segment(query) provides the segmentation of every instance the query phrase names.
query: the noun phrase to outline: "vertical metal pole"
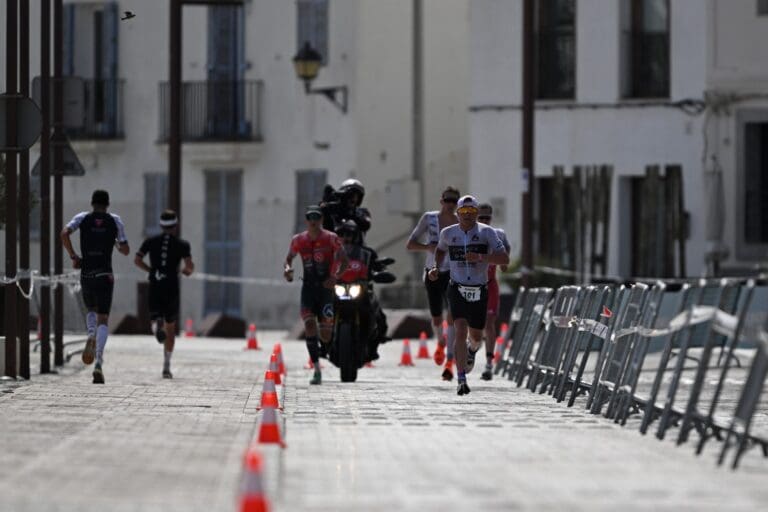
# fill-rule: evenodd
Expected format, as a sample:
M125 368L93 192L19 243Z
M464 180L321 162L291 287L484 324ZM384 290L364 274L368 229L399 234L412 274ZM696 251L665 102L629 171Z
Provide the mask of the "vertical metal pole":
M29 162L29 149L20 152L18 213L19 217L19 268L26 270L30 269L30 217ZM24 97L29 97L29 0L21 0L19 14L19 91ZM19 347L19 375L26 379L30 379L29 344L30 340L29 317L30 308L29 300L20 299L18 307ZM23 279L21 283L23 290L29 290L30 279Z
M170 128L168 152L169 173L168 186L168 203L170 208L175 210L181 221L181 138L180 134L181 124L181 71L182 5L182 0L170 0L170 53L169 72Z
M40 0L41 15L40 42L41 59L40 70L41 107L42 115L42 133L40 141L40 266L41 277L50 276L50 122L50 0ZM40 373L50 373L50 288L44 280L40 287L40 306L39 310L41 343L40 350L41 359L40 364Z
M413 47L412 112L413 147L412 154L412 177L419 187L419 207L414 222L418 220L419 216L425 209L426 185L424 167L424 133L423 110L423 44L422 40L423 28L423 0L413 0L413 12L412 43ZM423 257L421 252L413 253L413 273L415 282L419 284L423 266Z
M522 86L522 176L523 183L522 204L522 235L521 239L522 251L522 263L525 268L532 270L534 265L533 258L532 236L534 179L534 51L534 0L523 0L523 30L522 51L523 55ZM523 286L530 287L532 278L530 274L526 273L523 276Z
M5 275L10 278L16 277L17 259L17 214L16 210L17 190L17 156L15 152L11 151L6 153L5 179L5 203L6 207L5 230ZM15 379L17 374L17 355L16 344L17 334L16 323L17 319L16 302L17 295L16 282L5 284L5 376ZM18 13L18 0L7 0L6 21L6 93L13 95L17 93ZM9 146L16 146L17 109L14 102L10 102L8 106L6 130Z
M63 0L54 0L54 80L53 84L54 92L53 117L54 133L54 140L60 140L63 135L63 80L62 76L63 66ZM63 273L63 249L59 234L63 227L63 178L62 174L63 166L63 149L60 143L56 143L53 148L54 190L54 274L59 275ZM56 286L54 294L54 365L59 366L64 365L63 342L63 286Z

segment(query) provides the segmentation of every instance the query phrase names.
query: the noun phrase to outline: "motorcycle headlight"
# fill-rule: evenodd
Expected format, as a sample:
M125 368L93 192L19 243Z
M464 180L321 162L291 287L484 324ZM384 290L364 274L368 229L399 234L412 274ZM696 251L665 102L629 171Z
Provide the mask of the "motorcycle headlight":
M352 299L357 298L360 294L362 290L362 288L360 284L352 284L349 288L349 294Z
M342 285L336 284L334 287L335 295L338 297L342 297L346 295L346 287Z

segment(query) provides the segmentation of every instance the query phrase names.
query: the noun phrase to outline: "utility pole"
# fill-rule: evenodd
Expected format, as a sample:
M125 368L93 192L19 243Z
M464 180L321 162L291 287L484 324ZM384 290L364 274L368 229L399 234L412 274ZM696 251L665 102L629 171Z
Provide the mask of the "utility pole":
M54 0L54 75L53 88L54 92L53 117L54 138L55 143L53 147L54 193L54 274L60 276L63 272L63 248L59 234L63 228L63 146L61 142L64 138L63 129L63 0ZM63 344L63 286L56 286L54 294L54 366L64 366Z
M17 214L16 210L17 194L17 156L15 150L6 152L5 181L5 198L6 207L5 230L5 277L12 279L16 277L17 261ZM17 374L17 290L15 281L5 284L4 324L5 330L5 361L4 376L15 380ZM6 0L6 93L12 96L17 96L18 14L18 0ZM17 145L16 132L18 114L16 101L8 101L6 132L8 139L8 146L13 147Z
M19 243L19 267L27 272L30 267L30 198L29 175L29 150L25 149L20 153L19 168L19 195L18 199ZM29 97L29 0L21 0L19 14L19 91L25 97ZM29 319L30 315L29 300L21 299L18 303L19 349L19 373L22 378L29 379L30 375L29 347L30 339ZM30 279L26 278L20 281L22 289L29 290Z
M168 181L168 203L170 208L176 211L180 224L181 218L181 91L182 15L182 0L170 0L170 25L169 29L170 41L169 84L170 94L169 93L170 127L168 153L169 170Z
M41 104L42 118L42 132L40 142L40 264L41 277L47 278L50 274L50 122L50 0L40 0L41 15L40 40L41 44L40 75ZM39 310L40 320L40 374L50 373L50 285L43 280L40 287L40 306Z
M413 0L413 12L412 43L413 47L412 114L413 145L412 154L412 178L418 184L419 192L418 210L413 218L415 224L418 220L420 214L425 210L425 194L424 149L423 82L423 0ZM413 254L413 269L414 281L418 284L423 268L423 255L419 252Z
M534 178L534 56L535 43L534 38L534 0L523 0L522 61L522 142L521 146L522 160L522 220L522 265L526 271L523 275L523 286L530 287L532 283L532 277L530 273L534 267L533 256L532 237Z

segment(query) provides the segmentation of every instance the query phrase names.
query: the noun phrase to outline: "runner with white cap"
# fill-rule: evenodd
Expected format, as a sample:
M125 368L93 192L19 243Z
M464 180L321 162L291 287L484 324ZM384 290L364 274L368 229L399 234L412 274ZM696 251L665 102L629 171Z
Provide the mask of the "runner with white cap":
M448 300L456 331L456 342L455 350L458 383L457 394L462 395L467 394L471 391L466 382L466 373L470 372L474 366L475 355L482 345L483 332L486 321L488 292L487 286L488 272L488 264L505 265L509 263L509 257L495 229L487 225L477 223L479 207L478 201L472 196L468 195L460 198L457 204L458 224L444 228L441 232L435 254L435 263L428 273L429 279L434 280L438 278L439 268L447 254L449 261L450 282L448 289ZM465 344L468 334L470 347Z

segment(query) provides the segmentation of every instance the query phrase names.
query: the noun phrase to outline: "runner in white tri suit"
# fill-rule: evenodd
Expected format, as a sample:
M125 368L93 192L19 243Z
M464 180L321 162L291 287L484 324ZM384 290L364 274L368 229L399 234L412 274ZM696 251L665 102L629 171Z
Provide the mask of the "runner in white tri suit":
M472 196L464 196L458 200L457 209L459 224L442 229L435 253L435 264L428 273L429 279L434 281L438 278L440 266L447 254L449 259L450 282L448 289L448 300L456 331L456 354L458 385L457 392L460 395L468 394L470 390L466 382L466 373L470 372L474 366L475 355L482 345L482 338L486 320L488 292L487 290L488 264L505 265L509 263L509 257L495 229L487 225L478 223L478 201ZM469 347L465 344L469 333Z
M447 298L446 294L449 280L448 260L445 260L439 270L437 280L433 281L427 278L427 273L434 264L434 251L437 245L441 229L456 224L458 220L455 211L457 202L460 196L459 189L449 186L441 194L441 210L425 212L412 232L406 246L408 251L426 251L426 256L424 278L433 328L437 341L437 347L433 355L435 363L440 367L445 361L445 367L442 374L443 380L451 381L453 377L452 367L454 356L455 330L450 312L446 306L447 333L442 333L442 321L443 307L447 305ZM446 337L447 339L447 355L446 352Z

